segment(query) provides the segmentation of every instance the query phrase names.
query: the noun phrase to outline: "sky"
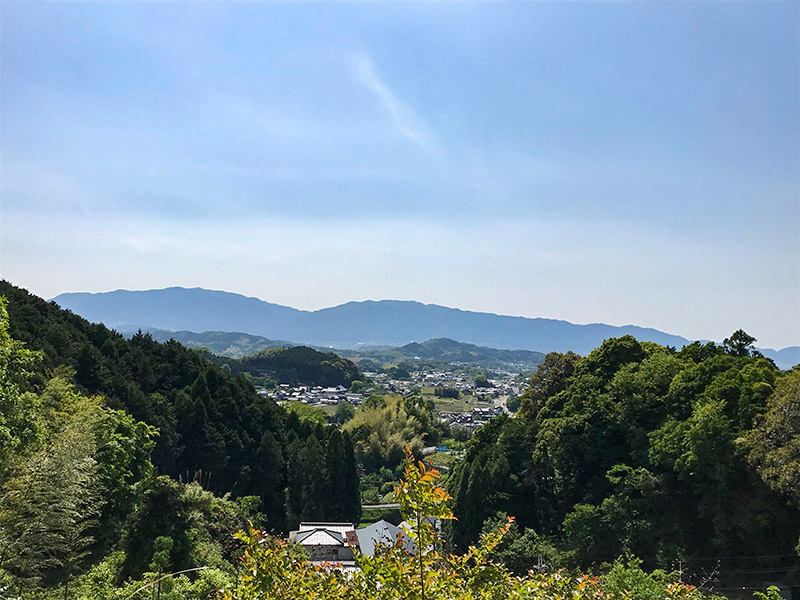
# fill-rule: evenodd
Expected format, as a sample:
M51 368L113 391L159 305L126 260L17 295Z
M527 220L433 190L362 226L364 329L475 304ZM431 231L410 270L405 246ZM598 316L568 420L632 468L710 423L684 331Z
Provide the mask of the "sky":
M358 300L404 299L493 313L652 327L692 339L721 340L740 327L757 338L760 348L800 345L800 4L776 2L60 2L3 0L0 11L0 275L46 299L63 292L186 286L227 290L307 310Z

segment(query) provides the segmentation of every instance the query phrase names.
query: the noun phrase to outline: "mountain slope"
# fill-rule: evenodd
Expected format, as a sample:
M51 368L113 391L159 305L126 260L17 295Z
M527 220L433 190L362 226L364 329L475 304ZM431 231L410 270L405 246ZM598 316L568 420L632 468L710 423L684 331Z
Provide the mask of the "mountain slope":
M446 338L438 338L419 343L414 342L396 349L401 353L410 358L434 359L450 362L461 362L468 363L477 362L496 361L502 363L519 363L529 365L536 365L542 362L545 357L544 353L527 350L508 350L489 348L461 342Z
M61 306L94 322L102 322L108 327L118 329L153 328L177 331L242 331L260 335L276 327L278 323L289 324L297 320L302 311L233 293L195 288L170 287L158 290L133 291L123 290L101 293L74 293L62 294L52 299Z
M0 281L0 296L5 298L10 321L9 330L11 337L24 343L30 349L42 351L42 360L34 374L32 385L39 386L59 367L69 367L60 373L73 378L82 392L104 396L109 407L128 411L134 418L159 428L151 460L160 473L187 481L198 478L209 491L237 496L261 496L261 510L275 529L296 527L299 516L286 508L286 489L294 497L307 498L316 511L311 520L359 520L357 477L351 442L345 435L334 458L327 458L327 440L337 428L314 429L281 409L271 400L258 395L251 382L172 340L161 345L148 334L139 332L128 339L100 324L94 324L5 281ZM312 491L309 482L291 478L282 450L290 437L297 452L302 452L307 440L320 451L322 465L333 465L341 477L337 489L350 500L341 502L327 489ZM317 372L333 379L340 368L348 374L359 372L350 362L333 355L316 353L308 349L291 349L284 352L296 373Z
M297 345L292 342L273 340L261 336L238 332L212 331L197 332L189 331L172 331L161 329L150 329L146 331L158 342L166 342L172 339L191 349L206 347L214 354L232 358L239 358L246 355L254 354L263 350L275 348L284 348Z
M228 292L173 287L161 290L131 291L121 290L99 294L79 293L60 294L53 300L90 320L102 322L111 327L136 325L145 328L154 327L171 330L243 331L255 335L326 347L356 347L363 344L400 346L424 340L447 338L486 347L523 349L542 352L571 350L585 355L608 338L630 334L640 340L681 348L688 339L649 328L628 325L619 327L599 323L582 325L552 319L517 317L475 312L416 302L391 300L352 302L315 311L303 311Z

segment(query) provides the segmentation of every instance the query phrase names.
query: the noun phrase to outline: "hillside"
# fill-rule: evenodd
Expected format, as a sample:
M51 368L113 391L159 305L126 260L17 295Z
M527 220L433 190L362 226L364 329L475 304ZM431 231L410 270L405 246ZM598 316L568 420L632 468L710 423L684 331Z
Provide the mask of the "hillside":
M691 344L680 351L652 344L642 344L629 336L609 340L583 358L573 354L550 353L529 382L516 418L498 417L477 431L468 443L463 461L455 465L448 482L457 520L449 524L449 537L463 547L477 540L486 521L497 518L498 512L513 515L530 544L529 557L548 551L546 542L567 551L571 560L586 566L628 553L639 557L651 568L673 568L677 559L694 574L713 572L718 587L725 590L754 589L765 581L779 581L787 588L800 585L800 559L795 552L800 533L797 439L800 409L800 371L785 373L744 345Z
M399 346L431 339L446 338L485 347L521 349L540 352L571 351L584 355L609 338L631 334L639 340L680 348L689 342L686 338L656 330L632 325L614 326L600 323L580 325L561 320L518 317L468 311L419 302L390 300L353 302L314 311L304 311L229 292L173 287L158 290L136 291L120 290L102 293L64 293L53 298L58 304L90 320L117 329L151 329L203 331L233 331L314 346L336 348L357 348L364 345ZM762 348L763 353L784 369L800 362L800 347L791 347L778 351Z
M325 347L354 347L362 344L399 346L423 340L446 338L494 348L516 348L541 352L574 350L579 353L587 353L607 338L630 334L640 339L679 347L686 343L687 339L655 330L630 325L619 327L602 324L579 325L552 319L516 317L474 312L416 302L390 300L354 302L315 311L302 311L227 292L200 289L169 288L161 290L135 291L121 290L99 294L79 293L62 294L52 299L60 305L94 322L102 322L109 327L132 326L173 330L242 331L256 335Z
M124 410L136 419L159 428L151 460L161 473L188 481L201 474L206 488L217 493L231 493L235 496L258 495L273 528L283 528L295 517L285 513L285 488L292 488L283 453L274 449L286 444L287 438L298 439L300 444L314 432L289 417L272 401L258 396L252 384L244 377L233 374L173 340L162 344L148 334L138 333L129 340L102 325L94 324L2 280L0 294L7 299L11 337L24 343L30 349L43 351L43 358L33 387L46 380L57 368L66 366L74 371L74 381L83 392L105 396L110 407ZM300 372L307 368L320 368L320 361L310 367L303 363L305 354L293 354L292 366ZM355 468L352 464L349 481L355 481ZM357 489L348 489L350 496L357 498ZM358 511L356 507L347 510L355 517ZM325 498L316 505L324 511ZM326 518L324 512L318 512L317 518ZM345 516L330 514L330 519Z
M160 329L150 329L146 331L156 340L163 343L173 339L179 342L188 348L208 348L213 354L233 358L241 358L242 356L255 354L263 350L274 348L283 348L297 345L291 342L272 340L261 336L238 332L208 331L198 333L191 331L171 331Z
M213 361L228 365L232 374L248 373L254 377L271 377L279 383L288 383L293 384L304 383L326 387L341 385L348 388L354 380L363 378L358 368L352 361L331 352L323 352L303 346L283 347L263 350L255 354L235 359L224 358L220 359L212 357Z
M482 362L494 362L512 364L522 364L529 367L537 365L542 362L545 356L543 353L527 350L507 350L491 348L460 342L446 338L438 338L419 343L411 343L398 348L399 352L410 358L415 357L453 362L475 363Z
M352 349L332 349L337 355L356 361L369 360L379 365L417 359L450 363L464 363L485 368L512 366L533 369L544 359L543 353L527 350L507 350L483 347L440 337L420 343L413 342L400 347L387 346ZM265 350L298 346L295 342L273 340L260 336L237 332L208 331L204 332L180 331L170 331L159 329L146 330L156 341L163 342L173 339L192 349L206 348L215 355L233 359L253 355ZM313 348L321 352L328 352L325 348Z

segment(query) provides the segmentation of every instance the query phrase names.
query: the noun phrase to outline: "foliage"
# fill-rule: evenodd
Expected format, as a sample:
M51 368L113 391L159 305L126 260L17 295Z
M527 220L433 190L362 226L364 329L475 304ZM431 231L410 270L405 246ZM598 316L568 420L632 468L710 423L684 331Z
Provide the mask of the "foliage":
M766 594L758 591L754 592L754 596L763 600L782 600L783 598L778 587L774 586L769 586L766 591Z
M0 296L0 486L4 482L13 466L13 459L25 455L38 443L41 434L34 404L29 397L23 397L20 388L26 385L33 369L41 355L28 349L20 342L11 338L8 332L9 326L5 299Z
M305 421L310 423L313 425L318 424L323 425L327 423L327 417L325 412L321 409L301 402L296 400L291 400L282 405L285 411L297 414L301 421Z
M482 388L487 388L492 387L490 382L485 374L478 374L474 379L474 383L475 387Z
M739 331L722 346L694 343L679 351L626 337L608 340L586 357L550 353L531 379L516 418L498 417L477 430L466 446L464 461L455 467L447 480L458 520L449 526L452 541L462 549L479 537L480 524L500 511L516 515L522 537L530 530L551 541L567 566L588 568L627 553L643 557L649 567L669 568L678 557L696 566L700 556L758 557L720 571L718 579L725 587L753 587L764 574L792 583L798 580L790 566L778 566L765 557L777 554L793 555L800 532L796 490L800 488L794 468L799 427L796 422L797 374L782 375L772 362L750 351L751 337Z
M104 500L101 493L93 429L99 413L99 403L92 399L81 399L74 416L62 430L55 433L39 451L32 454L11 478L5 483L0 501L0 532L3 542L1 567L13 576L20 588L37 584L45 577L51 580L69 580L87 556L94 539L92 534Z
M347 388L354 382L362 378L359 368L351 361L332 352L324 353L305 346L296 346L287 348L275 348L263 350L255 354L237 359L213 358L215 362L228 365L234 375L246 372L254 376L269 375L280 383L287 383L295 385L301 382L325 387L341 385Z
M734 356L742 357L745 356L751 356L753 353L753 344L758 340L741 329L739 329L730 336L730 337L723 340L723 346L726 352Z
M769 485L790 497L798 508L800 508L800 369L797 368L777 381L774 393L769 400L767 410L748 436L750 450L749 459Z
M501 562L513 573L517 575L523 575L532 570L539 573L552 570L554 565L563 564L563 556L557 549L552 540L538 534L531 528L521 531L515 520L509 521L509 516L502 512L498 512L494 516L487 518L482 527L481 535L485 535L507 524L508 530L498 545L491 554L492 559Z
M253 519L260 520L264 517L254 510L253 504L243 499L237 502L217 497L205 490L196 482L182 484L162 475L154 480L145 493L142 501L130 517L120 546L125 552L125 558L120 568L121 577L139 578L147 571L170 572L200 567L212 567L224 571L231 571L231 564L237 557L232 535Z
M450 387L438 386L434 388L434 395L438 397L447 398L456 398L456 399L460 397L460 391L456 388Z
M360 518L359 485L356 470L356 460L353 443L348 432L341 433L336 427L324 427L318 425L312 430L299 431L303 437L295 436L286 449L287 463L287 485L285 497L286 526L290 529L296 527L300 521L322 521L326 520L358 522Z
M423 447L423 440L426 430L417 415L410 411L404 399L398 396L386 396L374 402L365 402L356 411L354 417L343 426L342 430L349 433L354 441L357 460L372 472L383 466L394 468L402 462L404 447L409 446L417 452Z
M103 509L98 537L106 549L118 538L125 516L130 513L137 493L132 484L147 477L145 461L162 474L185 481L199 480L208 491L240 497L258 495L272 528L286 527L284 492L291 485L284 450L293 436L306 440L312 427L281 410L273 401L258 396L251 382L222 358L221 366L210 363L203 353L191 351L172 340L160 345L148 335L139 333L127 339L101 325L90 323L3 281L0 290L8 299L9 325L3 318L1 361L4 393L0 398L0 484L13 464L37 449L47 426L36 414L35 404L24 394L41 392L59 368L72 370L62 380L73 380L79 394L104 396L106 406L117 411L97 425L103 432L97 442L101 480L114 489ZM306 368L333 379L335 373L349 373L347 384L359 375L353 364L332 355L301 348L270 355L282 365L302 374ZM356 479L355 461L349 462L348 482ZM21 342L42 352L37 353L24 349ZM357 485L351 484L353 494L357 497Z
M506 406L510 412L516 413L521 407L522 398L518 396L515 396L508 399L506 403Z
M638 600L662 600L666 597L673 597L673 593L682 594L688 594L695 597L702 596L691 586L683 586L674 582L678 574L658 570L648 573L641 569L641 561L637 559L629 559L617 558L607 572L599 576L599 584L605 592L615 598ZM710 596L710 598L721 598L718 596Z
M667 598L683 600L699 600L704 596L694 588L677 583L660 583L653 577L659 595L635 596L631 590L639 591L642 587L627 589L620 586L630 581L638 583L648 577L642 573L637 579L632 567L609 578L609 585L618 584L619 594L609 594L596 577L583 576L573 578L563 571L515 577L501 564L490 559L509 531L510 523L482 535L479 543L460 555L442 553L442 541L432 523L437 519L453 519L447 504L451 497L435 483L439 473L414 460L409 449L406 454L404 476L395 493L405 519L416 525L407 531L414 543L415 553L408 550L402 540L377 550L374 557L356 554L357 570L345 572L334 565L314 565L294 555L284 543L271 543L258 531L252 528L237 535L245 547L241 570L235 585L220 593L219 600L256 600L268 598L287 600L306 598L329 599L349 598L357 600L409 599L420 600L523 599L552 600L568 598L575 600L606 598Z
M360 393L364 391L367 385L362 381L357 379L352 381L348 390L349 393L355 394Z
M354 417L355 413L355 409L350 402L344 401L338 403L335 410L334 417L335 422L342 425Z
M360 478L360 491L362 504L376 504L381 503L385 495L393 491L399 477L395 475L395 471L382 467L377 471L366 473Z

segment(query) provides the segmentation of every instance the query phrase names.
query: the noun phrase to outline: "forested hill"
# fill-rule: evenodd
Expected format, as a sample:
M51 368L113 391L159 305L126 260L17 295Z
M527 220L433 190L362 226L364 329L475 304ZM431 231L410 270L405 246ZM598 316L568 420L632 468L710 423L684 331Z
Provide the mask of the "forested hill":
M267 349L254 354L237 359L210 356L209 359L218 364L227 364L233 374L248 373L255 377L271 377L279 383L289 383L295 385L299 383L306 383L325 387L341 385L348 388L353 381L362 378L359 368L351 361L332 352L323 352L303 346L293 346L295 347Z
M626 553L643 558L648 568L674 569L680 560L684 571L713 577L719 589L755 589L765 581L779 581L788 587L800 585L800 450L800 367L786 374L752 350L750 337L739 331L722 345L694 343L679 351L625 337L609 340L584 358L571 354L549 353L529 383L516 419L499 417L477 431L449 482L455 501L451 538L464 545L476 540L484 522L496 520L498 511L515 516L524 533L517 542L515 561L543 554L548 561L589 566Z
M518 317L470 311L410 301L389 300L353 302L314 311L304 311L229 292L174 287L158 290L135 291L121 290L103 293L66 293L53 298L57 303L94 322L100 322L119 330L153 329L207 331L237 331L319 347L354 348L362 345L399 346L423 340L445 338L486 347L520 349L542 352L554 351L587 354L608 338L632 335L638 339L679 348L689 342L686 338L649 328L631 325L615 326L599 323L581 325L554 319ZM785 369L800 362L800 347L795 346L778 351L766 349L761 350Z
M533 368L544 360L544 353L527 350L507 350L484 347L439 337L419 343L415 342L399 347L386 347L350 349L333 349L337 355L353 359L370 359L379 363L399 361L416 358L447 362L472 363L485 365L510 364L521 365L527 368ZM234 359L257 354L264 350L295 347L300 345L293 342L274 340L256 335L238 332L208 331L199 333L190 331L172 331L157 329L149 329L148 333L157 341L164 342L173 339L192 349L206 348L215 355ZM312 354L309 358L314 363L318 357Z
M440 360L448 362L480 362L495 361L503 363L518 363L528 365L537 365L543 361L545 354L528 350L507 350L484 347L465 343L446 338L438 338L419 343L411 343L396 349L407 357Z
M181 331L173 331L158 329L150 329L146 331L157 341L164 342L174 339L190 349L206 347L214 354L232 358L239 358L243 356L255 354L266 349L291 347L297 345L293 342L274 340L260 336L241 332L207 331L199 333L185 330ZM124 334L134 334L136 330L120 332Z
M0 294L6 298L12 338L24 342L29 349L44 351L37 380L28 385L41 385L61 365L74 368L74 381L83 392L103 395L111 407L124 409L135 418L159 428L151 460L161 473L185 480L200 477L205 487L217 493L231 493L235 496L256 495L262 498L262 508L272 527L282 529L300 519L357 519L360 511L352 445L348 437L337 436L335 461L327 461L326 454L333 428L311 428L283 410L270 400L258 396L252 384L244 377L234 375L174 341L159 343L146 334L136 334L129 340L104 326L91 323L2 280ZM343 483L332 496L327 489L321 498L309 498L304 486L319 483L306 481L289 471L299 469L298 464L290 465L286 461L299 461L307 441L310 445L308 461L331 466ZM300 504L285 504L287 487L292 498L307 498L314 514L300 514ZM293 449L291 455L283 453L287 445Z
M177 330L237 331L323 347L352 347L362 344L399 346L416 341L443 338L495 348L517 348L543 352L571 350L586 354L607 338L630 334L640 339L680 347L688 341L684 338L647 328L632 326L619 327L602 324L578 325L554 319L516 317L467 311L418 302L389 300L354 302L315 311L303 311L228 292L174 287L158 290L136 291L119 290L105 293L66 293L53 298L57 303L94 322L104 322L108 327Z

